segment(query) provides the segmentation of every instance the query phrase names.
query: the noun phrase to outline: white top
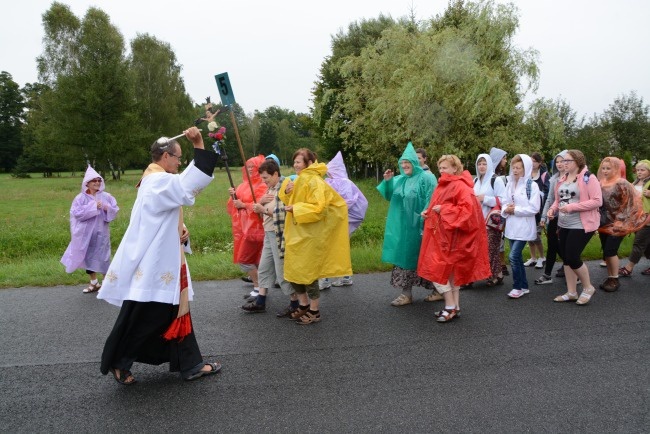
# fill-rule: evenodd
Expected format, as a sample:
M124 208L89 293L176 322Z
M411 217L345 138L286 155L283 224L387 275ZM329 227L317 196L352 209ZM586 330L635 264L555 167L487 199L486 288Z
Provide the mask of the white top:
M179 231L179 220L182 206L190 206L194 204L195 198L213 179L195 167L193 160L180 175L163 172L149 174L142 179L132 211L129 225L113 259L97 297L117 306L121 306L124 300L147 302L152 301L178 305L180 296L180 281L181 251ZM193 290L188 268L188 290L189 300L193 300Z
M520 154L524 165L524 175L515 183L511 168L506 187L506 199L502 209L511 203L515 204L514 214L507 214L502 211L502 216L506 217L506 224L504 232L504 236L509 239L514 240L531 241L537 239L537 233L535 215L539 212L540 206L540 192L537 183L531 180L530 199L528 197L526 190L527 179L529 179L532 171L532 160L528 155Z

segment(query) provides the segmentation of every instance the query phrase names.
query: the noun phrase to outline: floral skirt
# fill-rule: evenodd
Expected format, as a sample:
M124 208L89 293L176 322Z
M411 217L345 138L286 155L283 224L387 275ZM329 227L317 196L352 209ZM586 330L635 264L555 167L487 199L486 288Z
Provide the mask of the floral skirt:
M409 270L396 266L393 267L391 274L390 284L394 287L401 289L410 289L414 286L419 286L428 289L434 289L433 283L417 275L416 270Z

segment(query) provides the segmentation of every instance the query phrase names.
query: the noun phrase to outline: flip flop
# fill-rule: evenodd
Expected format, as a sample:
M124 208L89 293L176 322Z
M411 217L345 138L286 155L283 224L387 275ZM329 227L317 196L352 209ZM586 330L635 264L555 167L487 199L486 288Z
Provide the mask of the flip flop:
M127 386L134 385L137 381L130 371L128 370L120 370L120 374L119 377L116 368L110 368L109 370L113 375L114 379L120 384ZM128 377L132 378L132 381L126 381L130 378Z
M210 371L203 371L202 369L191 375L184 377L184 380L189 381L195 380L203 376L207 376L216 374L220 372L222 368L221 364L217 362L213 363L207 363L204 365L212 367Z

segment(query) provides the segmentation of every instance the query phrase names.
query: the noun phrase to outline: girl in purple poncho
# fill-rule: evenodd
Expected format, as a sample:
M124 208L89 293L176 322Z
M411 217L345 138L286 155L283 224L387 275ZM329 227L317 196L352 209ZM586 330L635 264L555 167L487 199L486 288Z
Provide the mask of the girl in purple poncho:
M364 219L368 206L368 201L361 191L348 177L344 161L340 150L331 161L327 165L327 173L328 177L324 179L345 201L348 208L348 216L349 236L360 226ZM352 276L344 276L330 283L330 278L319 279L319 287L321 290L330 288L332 286L349 286L353 284Z
M90 285L84 289L82 293L90 293L98 291L102 285L97 278L97 273L105 274L110 264L111 252L109 222L114 220L119 210L115 198L104 190L105 186L103 178L89 165L82 182L81 191L74 199L70 210L70 220L71 240L60 262L65 265L67 273L71 273L78 269L85 269L90 278Z

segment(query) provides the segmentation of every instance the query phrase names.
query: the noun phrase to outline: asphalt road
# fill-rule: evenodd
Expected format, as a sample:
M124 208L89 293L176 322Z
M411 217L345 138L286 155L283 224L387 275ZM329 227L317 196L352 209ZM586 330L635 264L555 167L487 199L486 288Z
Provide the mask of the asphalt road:
M388 305L398 292L389 285L389 273L354 275L354 285L322 292L322 323L303 327L274 316L287 303L277 288L270 295L267 314L246 314L239 307L249 286L240 281L196 282L192 313L198 341L206 360L221 360L223 373L186 383L164 366L133 365L138 384L128 388L99 373L99 360L104 342L119 310L75 287L27 288L0 290L0 431L9 433L30 432L532 432L650 433L650 327L650 277L640 275L641 265L631 278L621 278L622 288L616 293L597 292L588 306L554 303L551 298L564 292L564 282L531 288L531 293L518 300L507 299L509 277L503 287L487 288L481 284L461 292L462 318L443 324L436 323L432 311L442 304L422 302L426 290L414 288L415 304L398 308ZM591 262L592 278L599 283L607 273ZM540 272L529 268L530 284Z

